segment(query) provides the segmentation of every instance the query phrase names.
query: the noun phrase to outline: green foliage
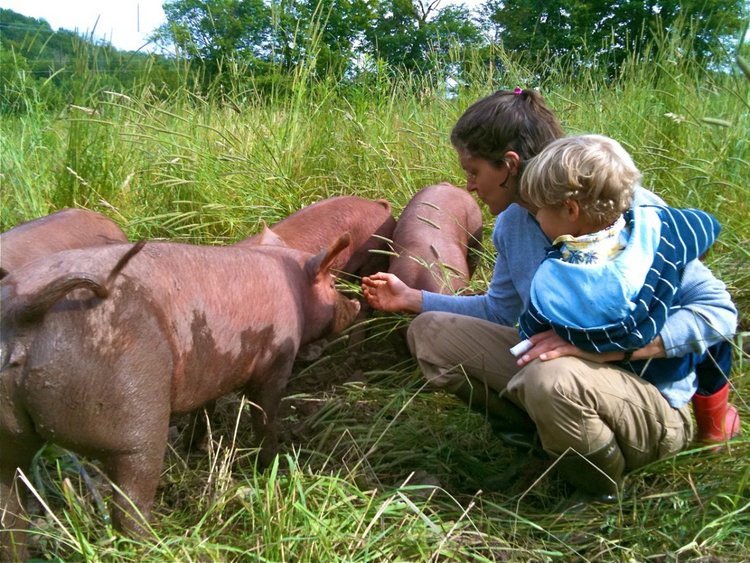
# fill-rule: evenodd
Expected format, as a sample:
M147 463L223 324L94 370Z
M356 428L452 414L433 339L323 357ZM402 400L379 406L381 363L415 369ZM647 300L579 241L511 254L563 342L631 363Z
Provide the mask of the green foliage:
M33 522L34 539L44 559L142 561L220 560L225 561L517 561L576 560L639 561L657 557L667 560L745 560L750 550L746 528L750 525L748 439L742 438L720 453L695 448L631 473L626 479L627 497L614 504L575 505L566 498L569 493L540 457L507 447L494 437L484 419L451 396L421 389L413 364L407 361L388 370L366 369L358 382L343 383L332 389L298 393L286 400L284 425L296 439L266 472L258 472L254 465L255 451L241 446L248 442L248 405L232 396L220 406L208 452L189 456L177 450L170 451L158 495L155 518L148 537L134 540L116 536L105 521L106 510L96 493L106 489L100 470L87 464L88 479L81 479L79 465L64 452L46 451L33 483L46 506ZM352 352L339 348L322 359L316 373L333 381ZM394 358L386 340L376 339L380 359ZM298 379L310 378L317 369L308 365Z
M526 84L541 82L557 71L546 63L564 64L570 72L600 73L613 77L630 59L658 61L661 48L679 42L681 51L670 53L725 71L731 61L727 50L739 39L748 8L744 0L714 0L697 3L586 3L566 1L521 3L489 0L474 14L461 5L411 0L333 0L325 3L318 0L169 0L164 7L167 21L151 38L173 56L120 52L105 43L98 44L64 29L54 33L46 22L0 9L0 112L28 111L33 103L57 110L70 103L87 105L86 93L95 90L129 91L150 85L152 94L167 98L186 83L208 95L217 90L231 97L292 95L302 73L306 79L329 82L339 90L399 77L438 89L449 83L465 84L478 73L509 72L520 65L535 71Z
M157 33L157 40L165 45L174 44L181 55L202 61L213 78L228 61L245 65L257 74L274 73L274 67L286 74L299 65L311 63L317 77L332 76L339 79L372 70L367 63L382 60L392 72L421 72L427 74L442 66L451 47L458 45L466 49L480 44L484 41L467 8L450 6L438 10L439 2L427 4L410 0L381 0L374 2L359 0L335 0L331 2L316 0L302 0L275 2L228 0L213 1L191 0L172 0L164 5L168 21Z
M46 21L23 16L10 10L0 8L0 114L39 110L60 110L67 104L87 105L91 100L91 95L106 90L123 91L137 91L147 87L156 95L166 95L177 88L183 68L179 63L154 54L118 51L105 43L97 44L71 31L63 30L54 32Z
M620 64L633 55L642 58L648 48L654 56L652 38L672 34L689 40L689 55L704 63L724 64L724 48L728 41L737 43L748 16L748 6L745 0L653 1L596 2L575 0L535 0L523 2L498 0L489 0L481 7L490 34L508 50L524 54L533 61L550 55L577 58L586 66L595 57L605 63L611 74L617 72Z
M270 11L262 0L222 0L207 2L200 0L182 0L164 3L164 8L167 21L157 32L157 39L174 45L181 56L202 61L207 64L217 65L220 61L236 58L250 62L255 59L263 59L271 49L269 32L271 21Z

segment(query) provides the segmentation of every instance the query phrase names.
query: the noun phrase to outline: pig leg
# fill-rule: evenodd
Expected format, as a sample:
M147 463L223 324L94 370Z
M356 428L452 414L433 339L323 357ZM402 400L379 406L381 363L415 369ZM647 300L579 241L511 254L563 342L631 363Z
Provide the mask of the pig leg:
M206 451L208 446L207 442L208 428L208 423L207 419L210 420L215 410L216 401L210 401L200 408L190 413L189 417L189 421L184 431L183 440L183 446L187 452L194 451Z
M133 453L125 453L109 456L104 461L107 475L117 487L113 492L113 509L112 518L114 527L126 535L134 537L145 537L148 529L145 523L149 520L156 492L160 479L167 442L168 424L166 421L163 430L163 439L152 444L149 448Z
M7 464L3 463L0 467L0 561L23 561L28 559L26 543L27 539L26 529L28 524L23 514L23 508L26 503L25 485L14 486L14 479L16 468L13 464Z
M281 399L292 371L292 367L295 354L281 353L271 368L263 373L257 373L256 384L252 380L245 386L244 393L248 400L253 403L251 412L253 433L256 441L261 445L258 460L259 467L264 469L270 466L278 452L278 431L276 419Z
M120 336L115 341L126 341L125 332L114 332L121 327L130 326L138 327L139 339L148 345L126 347L113 351L105 347L101 350L89 345L88 332L77 337L77 326L89 323L88 319L78 319L71 312L48 321L38 331L37 341L43 338L55 343L62 342L69 346L39 347L29 361L24 384L25 402L29 411L34 413L34 422L37 428L43 428L56 443L103 462L106 474L113 484L112 522L116 529L128 535L142 535L146 529L143 519L149 516L159 480L168 438L172 366L171 353L155 319L145 307L136 311L144 314L125 319L121 318L102 329ZM79 380L87 383L85 394L74 390ZM61 382L54 387L49 381ZM78 396L83 397L78 401L71 400Z
M0 432L0 561L23 561L28 559L27 550L27 534L28 518L25 514L27 496L27 486L15 478L17 469L22 469L28 474L34 454L44 443L36 437L26 436L21 439L12 439Z

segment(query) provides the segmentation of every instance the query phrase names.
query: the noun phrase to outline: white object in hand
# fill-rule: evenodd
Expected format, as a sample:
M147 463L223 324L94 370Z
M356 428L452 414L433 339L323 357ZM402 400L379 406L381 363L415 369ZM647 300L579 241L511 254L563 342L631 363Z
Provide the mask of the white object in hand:
M516 357L518 357L525 353L533 347L533 343L530 340L526 339L516 345L510 348L510 352Z

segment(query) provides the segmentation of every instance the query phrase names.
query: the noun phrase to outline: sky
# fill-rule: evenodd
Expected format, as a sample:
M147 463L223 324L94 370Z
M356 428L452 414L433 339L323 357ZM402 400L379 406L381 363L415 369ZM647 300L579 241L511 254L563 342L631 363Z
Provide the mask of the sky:
M127 50L136 50L144 46L153 30L166 20L161 5L164 0L0 0L0 8L9 9L26 16L46 20L54 30L61 28L77 32L88 37L93 32L95 39L105 39L118 49Z
M143 48L147 51L153 50L153 45L147 45L147 37L166 20L161 6L164 0L0 0L0 8L9 9L26 16L46 20L54 30L61 28L77 32L88 37L93 31L94 39L106 39L115 47L122 50L137 50ZM479 4L481 0L461 0L466 6L471 7ZM458 2L445 1L444 5Z

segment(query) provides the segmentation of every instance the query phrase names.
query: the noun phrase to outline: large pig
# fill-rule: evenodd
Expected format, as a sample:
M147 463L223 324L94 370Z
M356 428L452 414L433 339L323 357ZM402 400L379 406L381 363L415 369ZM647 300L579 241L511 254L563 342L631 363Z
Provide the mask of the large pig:
M315 253L329 246L342 232L349 232L352 238L352 244L337 257L332 267L335 271L351 276L361 277L384 269L387 265L387 255L379 251L387 250L387 241L391 238L396 222L392 216L390 204L384 199L370 200L356 196L337 196L316 202L299 210L271 226L271 231L277 235L290 247ZM238 242L236 246L250 246L259 244L264 236L260 234Z
M410 287L440 293L453 293L467 286L476 264L470 249L478 249L482 238L482 213L474 198L466 191L446 183L426 187L414 195L402 212L393 234L393 249L397 255L390 258L389 272L395 274Z
M231 391L241 388L255 406L252 415L254 435L262 441L258 463L268 464L278 449L274 421L299 345L345 327L359 311L359 303L336 292L330 266L349 245L350 237L344 232L329 248L316 255L272 244L249 248L196 246L172 243L148 243L123 267L129 244L65 251L39 259L12 273L0 282L1 325L0 348L0 532L7 558L13 529L23 527L22 508L12 487L16 467L27 471L35 451L47 440L102 461L109 477L148 519L162 468L171 413L189 412ZM141 524L125 500L115 492L113 523L127 533L141 531Z
M116 243L127 242L127 237L117 224L105 216L93 211L77 208L66 208L51 214L18 225L0 235L0 280L8 273L37 258L63 250Z

